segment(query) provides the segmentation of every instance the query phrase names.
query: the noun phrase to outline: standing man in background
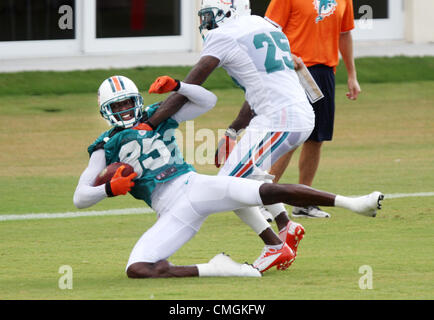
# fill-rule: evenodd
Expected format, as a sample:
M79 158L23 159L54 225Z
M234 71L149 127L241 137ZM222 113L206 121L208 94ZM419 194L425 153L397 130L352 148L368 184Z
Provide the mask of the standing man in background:
M295 60L299 57L305 63L324 95L324 98L313 104L315 115L315 127L311 135L303 145L299 161L299 183L305 185L312 186L315 175L319 165L321 149L323 141L331 141L333 134L335 103L335 73L339 60L339 52L341 53L348 75L348 87L347 98L355 101L361 91L357 76L353 53L353 42L351 32L354 26L353 0L271 0L264 18L283 31L289 40L292 52ZM331 215L315 206L304 208L294 207L292 217L310 217L327 218ZM295 150L292 150L278 160L273 166L270 173L275 176L275 183L279 180L288 165Z

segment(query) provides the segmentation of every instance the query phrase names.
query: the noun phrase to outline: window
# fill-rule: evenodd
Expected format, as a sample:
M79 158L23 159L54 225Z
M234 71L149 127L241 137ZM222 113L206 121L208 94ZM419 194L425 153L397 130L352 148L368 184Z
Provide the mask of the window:
M356 20L353 35L355 40L395 40L404 38L404 21L403 0L354 0L354 16Z
M359 13L359 9L363 6L366 5L371 6L373 15L373 19L388 19L389 17L389 5L388 0L355 0L353 1L354 11L354 15L355 19L359 19L363 16L364 12Z
M75 39L74 19L73 15L75 7L75 0L2 0L0 3L0 42L13 41L48 40L52 40ZM65 14L70 14L68 25L61 23ZM66 11L58 11L63 6L68 6Z
M168 36L176 36L181 34L181 15L180 0L97 0L97 28L96 33L98 38L129 37Z
M265 13L269 4L270 0L251 0L250 2L251 6L252 14L264 17L265 15Z

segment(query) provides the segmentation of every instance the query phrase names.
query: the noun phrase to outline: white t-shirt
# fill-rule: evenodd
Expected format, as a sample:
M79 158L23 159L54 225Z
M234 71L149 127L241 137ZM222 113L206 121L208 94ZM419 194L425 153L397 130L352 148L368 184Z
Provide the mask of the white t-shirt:
M314 114L310 104L294 70L288 41L286 37L281 31L259 16L239 16L211 31L207 34L201 56L213 56L220 60L219 66L224 68L227 72L245 91L245 97L253 110L258 116L253 119L249 127L260 125L262 129L304 131L313 128L314 122ZM282 118L282 109L286 115Z

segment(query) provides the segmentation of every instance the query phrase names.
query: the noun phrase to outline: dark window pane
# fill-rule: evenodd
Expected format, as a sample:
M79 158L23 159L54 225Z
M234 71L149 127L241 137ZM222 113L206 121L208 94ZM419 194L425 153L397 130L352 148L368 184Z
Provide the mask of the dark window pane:
M97 0L97 38L124 37L164 36L175 35L180 35L180 6L181 0Z
M261 17L265 16L265 13L268 6L270 2L270 0L252 0L250 1L252 13L254 15L263 16Z
M359 8L362 6L367 5L371 7L372 8L373 18L376 19L386 19L389 17L388 10L388 6L389 8L388 1L390 0L355 0L353 1L354 7L354 15L355 19L358 19L366 13L365 11L362 11L362 13L359 13Z
M0 41L44 40L75 39L74 22L74 18L75 0L0 0ZM69 6L68 10L59 14L59 8L64 5ZM62 28L58 26L60 20Z

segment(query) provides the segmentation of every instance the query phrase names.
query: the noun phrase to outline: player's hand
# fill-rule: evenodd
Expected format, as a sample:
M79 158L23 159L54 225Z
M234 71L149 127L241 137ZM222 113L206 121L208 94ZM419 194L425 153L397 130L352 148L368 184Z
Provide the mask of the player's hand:
M144 122L146 123L140 123L132 129L135 129L133 130L146 131L153 131L154 129L150 126L149 122Z
M301 58L293 54L291 54L293 62L294 62L294 68L295 70L299 70L303 66L303 62Z
M232 134L228 134L228 129L225 135L225 136L220 139L215 155L215 166L220 169L221 164L225 161L226 161L236 144L236 134L235 130L233 130Z
M348 86L349 92L346 93L347 98L351 100L356 100L361 92L361 89L359 84L357 80L357 78L349 78L348 81Z
M126 177L122 176L122 172L126 166L122 165L116 171L113 177L112 178L108 183L110 187L111 193L113 196L124 195L128 193L135 184L132 180L137 177L137 173L133 173Z
M180 85L180 82L168 76L159 76L150 87L148 92L150 93L154 93L161 94L169 92L178 90Z

